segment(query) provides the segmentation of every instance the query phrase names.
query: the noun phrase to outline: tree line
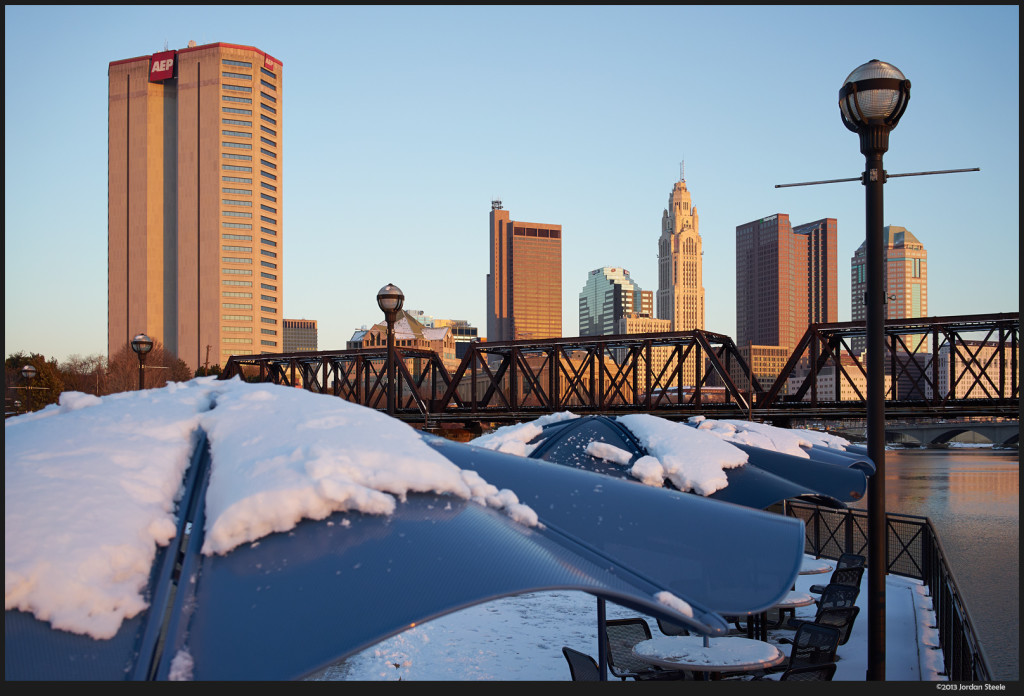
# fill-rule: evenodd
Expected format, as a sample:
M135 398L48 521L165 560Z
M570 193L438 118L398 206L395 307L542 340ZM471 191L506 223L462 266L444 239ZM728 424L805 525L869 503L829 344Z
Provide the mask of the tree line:
M9 355L5 361L5 414L10 415L38 410L50 404L58 403L61 392L75 391L101 396L139 388L139 359L128 342L123 347L110 357L98 354L87 356L73 355L63 361L48 359L41 354L20 352ZM204 374L215 375L220 373L220 365L213 365L207 370L201 367L193 373L184 361L166 349L160 341L155 340L152 350L146 355L144 373L144 388L160 388L171 382L183 382ZM35 375L27 379L22 373L27 364L35 368Z

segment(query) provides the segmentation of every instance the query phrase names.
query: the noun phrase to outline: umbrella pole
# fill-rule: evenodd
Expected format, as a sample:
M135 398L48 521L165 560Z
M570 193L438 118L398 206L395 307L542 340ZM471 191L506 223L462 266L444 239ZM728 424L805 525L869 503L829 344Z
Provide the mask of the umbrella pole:
M601 597L597 597L597 604L598 642L598 654L600 678L601 681L607 681L608 661L608 647L606 625L606 609L605 600Z

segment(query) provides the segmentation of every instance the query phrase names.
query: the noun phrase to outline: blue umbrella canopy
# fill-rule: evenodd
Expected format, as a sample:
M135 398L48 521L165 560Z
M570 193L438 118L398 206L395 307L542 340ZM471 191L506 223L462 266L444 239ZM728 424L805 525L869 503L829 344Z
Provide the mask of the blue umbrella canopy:
M790 498L797 498L832 507L845 507L846 503L860 500L866 492L867 476L874 474L874 466L864 453L856 450L846 451L818 446L806 448L808 458L801 457L736 442L730 442L749 456L746 465L725 470L729 485L707 496L712 499L760 509ZM629 467L603 460L588 453L587 446L592 442L604 442L630 454L632 463L647 453L642 444L630 430L616 419L603 416L584 416L545 425L542 433L530 441L535 447L528 456L620 478L630 478Z
M498 487L511 489L538 513L540 525L526 526L493 509L447 495L412 493L390 516L339 512L321 520L304 520L288 532L275 533L222 555L203 555L204 499L209 473L209 449L202 444L187 475L177 538L156 557L147 594L151 607L123 624L115 636L107 641L61 631L23 611L5 612L5 678L86 680L169 679L184 670L196 680L298 679L417 624L491 599L550 589L575 589L715 636L728 630L720 614L762 610L785 595L798 573L803 551L803 522L662 489L639 486L590 472L423 436L427 443L461 468L474 470Z

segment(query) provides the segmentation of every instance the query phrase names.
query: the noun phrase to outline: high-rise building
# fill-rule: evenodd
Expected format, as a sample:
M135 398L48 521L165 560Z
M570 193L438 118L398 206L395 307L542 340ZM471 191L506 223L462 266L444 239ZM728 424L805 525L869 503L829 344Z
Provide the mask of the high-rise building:
M499 200L493 200L490 215L490 271L487 277L487 341L530 340L558 337L562 335L561 225L513 221Z
M591 271L579 297L579 336L611 335L617 333L619 320L630 314L649 317L653 316L653 293L641 289L631 278L627 269L613 267L603 267Z
M885 319L916 318L927 316L927 251L921 242L910 232L903 227L888 226L883 229L883 275L885 287ZM851 316L853 321L866 321L867 270L866 265L866 241L859 246L851 260ZM850 347L856 352L863 351L865 344L865 338L853 338ZM913 337L919 343L928 340L925 335ZM915 350L918 346L908 345L909 350Z
M658 250L659 277L657 296L657 317L672 321L672 331L704 330L705 300L702 273L702 244L699 232L699 219L682 171L679 180L674 185L668 201L668 208L663 211L662 228Z
M775 214L736 227L736 344L794 349L810 324L838 321L836 258L837 223L835 219L827 218L793 228L787 214Z
M316 320L298 319L282 319L282 328L283 352L288 353L304 351L318 351L318 343L317 324Z
M193 369L204 363L209 350L213 352L211 363L224 364L230 355L283 351L282 155L283 92L281 63L257 47L220 43L197 46L192 41L187 48L110 62L108 70L108 350L112 355L141 331L160 341Z

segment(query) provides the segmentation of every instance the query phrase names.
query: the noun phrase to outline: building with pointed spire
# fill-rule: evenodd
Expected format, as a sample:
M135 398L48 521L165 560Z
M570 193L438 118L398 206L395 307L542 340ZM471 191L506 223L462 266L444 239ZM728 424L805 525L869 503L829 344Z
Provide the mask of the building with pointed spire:
M699 232L699 219L686 184L683 168L681 164L679 180L675 183L668 202L668 208L663 211L661 233L658 249L658 264L657 318L670 320L672 331L704 330L705 298L702 276L702 244Z

